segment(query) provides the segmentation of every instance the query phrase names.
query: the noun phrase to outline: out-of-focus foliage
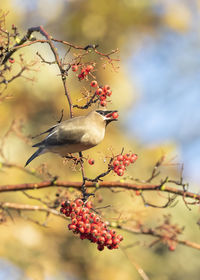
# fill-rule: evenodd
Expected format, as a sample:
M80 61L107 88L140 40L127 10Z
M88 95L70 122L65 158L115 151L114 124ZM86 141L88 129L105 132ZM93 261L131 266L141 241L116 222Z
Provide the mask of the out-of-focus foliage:
M77 238L68 231L66 222L58 217L50 217L46 228L27 221L27 217L42 222L45 215L25 213L23 217L18 218L17 213L12 212L9 220L1 226L1 235L0 256L10 261L21 268L30 279L87 279L91 280L110 279L141 279L132 263L138 263L150 278L155 280L192 279L199 279L199 252L190 248L178 246L175 252L171 252L162 245L156 245L151 248L147 248L152 240L148 237L124 233L124 246L133 245L127 250L106 251L98 252L95 246ZM176 1L175 6L172 1L122 0L98 1L90 0L68 1L38 0L32 1L8 0L1 3L1 8L8 11L7 22L7 29L13 23L18 26L22 36L26 31L28 27L43 24L50 34L57 38L84 45L91 43L98 43L102 51L107 52L118 47L121 51L120 71L116 73L109 67L99 69L99 78L106 84L110 84L113 90L113 102L109 107L119 109L121 120L127 111L134 107L135 102L139 97L140 91L137 87L133 77L131 82L124 63L132 51L136 51L140 47L141 39L140 32L157 37L160 26L168 26L181 34L187 31L191 19L191 15L182 1ZM64 108L64 118L68 117L67 105L60 78L56 66L43 65L35 54L38 50L46 60L52 61L52 56L48 46L39 44L19 50L27 61L36 61L36 72L25 73L26 80L22 77L10 84L6 92L11 97L0 104L0 130L1 136L5 134L13 120L23 127L22 132L27 136L33 136L53 125L60 117L60 112ZM95 167L86 165L87 176L95 176L97 170L101 170L106 167L103 162L104 157L111 155L111 148L118 154L123 146L128 151L138 152L139 158L136 164L129 169L129 175L145 180L151 173L152 167L159 158L166 153L169 164L161 169L164 175L169 175L175 178L179 176L179 166L171 164L171 160L176 152L176 143L146 148L141 145L136 138L129 139L119 121L109 127L104 141L97 147L84 153L95 158ZM103 209L102 215L114 222L119 218L145 222L149 225L154 225L160 220L164 214L172 213L174 222L186 226L183 238L199 242L199 227L196 223L198 210L188 211L181 199L175 208L163 209L153 209L144 206L140 198L129 192L113 193L107 190L98 192L95 200L97 207L111 204L112 207ZM13 133L8 137L4 146L4 155L11 162L23 165L33 151L31 144L18 137ZM46 163L51 174L59 176L63 180L81 180L79 170L72 172L68 165L63 165L63 160L55 155L46 154L37 159L32 163L32 167L37 168L39 164ZM0 171L1 184L21 183L38 181L39 180L16 169L8 169ZM1 201L7 201L34 204L35 200L30 200L20 192L1 194ZM39 191L29 191L32 196L56 198L56 191L55 187ZM70 75L68 82L68 87L74 99L78 98L80 86ZM152 193L147 197L160 204L162 199ZM119 180L115 175L110 175L105 179L112 180ZM77 192L69 191L68 195L73 198L77 196ZM14 55L17 66L19 61L19 54ZM65 50L60 48L59 52L64 54ZM76 113L81 114L77 109ZM139 122L135 125L140 126Z

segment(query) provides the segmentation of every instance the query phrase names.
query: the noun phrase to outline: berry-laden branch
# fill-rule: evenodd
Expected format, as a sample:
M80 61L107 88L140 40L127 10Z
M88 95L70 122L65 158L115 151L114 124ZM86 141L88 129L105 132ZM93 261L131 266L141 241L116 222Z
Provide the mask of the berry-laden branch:
M97 247L100 252L106 247L109 249L119 249L119 244L123 239L122 235L117 235L114 230L108 228L108 222L103 221L100 216L96 214L92 208L92 204L91 201L83 202L85 201L79 198L73 201L66 201L62 202L60 212L64 214L66 217L70 217L72 223L68 225L69 230L72 230L74 234L80 234L80 239L87 239L94 243L96 243L99 245Z
M47 31L41 26L33 27L29 28L25 36L20 39L19 37L19 33L16 27L13 24L12 28L13 32L11 34L6 30L0 28L0 32L5 36L0 55L0 65L6 65L7 68L7 62L14 63L15 61L12 55L21 48L30 46L37 43L47 43L50 47L56 61L51 62L47 62L37 51L37 55L41 58L41 61L46 63L50 65L56 63L59 69L64 89L65 94L69 105L70 113L70 117L73 117L73 106L81 109L85 109L97 102L99 98L94 98L96 95L96 93L85 106L73 105L72 103L71 96L67 88L66 79L68 72L72 67L72 71L76 72L78 69L78 67L82 65L82 69L80 74L78 76L79 80L83 80L89 73L94 67L89 64L86 68L82 62L82 58L87 55L93 50L98 56L101 56L108 60L114 69L113 61L119 61L119 59L111 58L111 55L118 53L118 50L114 50L107 54L103 54L95 49L99 46L94 44L90 44L84 47L75 45L63 40L56 39L49 35ZM64 63L65 57L61 59L57 50L55 46L54 42L56 42L69 47L68 54L71 48L83 52L74 58L74 62L70 63ZM31 35L35 32L40 33L46 39L38 39ZM101 105L106 107L106 103L105 101L106 97L106 93L100 97ZM16 43L12 45L10 38L14 39ZM18 78L21 73L17 76ZM109 92L107 94L109 97Z
M177 238L177 234L174 233L175 230L172 231L169 231L170 226L169 225L166 227L166 221L164 222L164 224L159 227L156 228L148 228L140 225L139 227L128 227L117 223L109 223L107 222L102 225L106 225L106 229L108 229L108 226L112 228L121 229L122 231L127 232L132 234L137 234L137 235L148 235L156 238L155 241L150 244L150 247L151 247L159 242L161 242L167 245L170 251L174 251L176 247L177 244L184 245L198 250L200 250L200 244L188 240L181 240L181 239ZM17 204L18 203L2 202L0 203L0 208L2 211L15 210L20 213L21 211L28 211L28 212L31 212L31 211L43 212L47 214L50 214L55 216L57 216L65 220L70 220L71 219L71 224L68 226L70 230L74 231L74 230L76 230L76 226L73 225L77 225L78 222L77 219L76 220L74 214L72 214L73 211L69 211L67 207L75 206L76 209L74 202L63 202L61 208L61 213L55 209L53 209L48 207L38 206L39 205ZM82 207L82 205L80 205L77 208L79 208L78 210L75 211L80 213L80 206L82 207L82 210L84 212L86 210L87 213L83 213L81 214L84 220L85 219L86 222L86 226L88 221L87 222L88 214L89 212L91 213L89 215L91 215L90 219L92 218L93 221L95 220L96 222L94 224L97 224L98 225L98 220L100 222L98 217L91 209L91 203L87 202L85 206L87 206L87 207ZM78 229L81 239L85 239L85 237L87 238L87 236L81 235L83 223L80 222L84 222L79 218L79 224L78 225L79 226ZM116 232L113 231L111 231L112 234L112 236L116 236ZM110 234L111 233L106 231L105 232L103 231L103 234ZM99 246L99 249L102 250L102 246ZM121 242L123 237L120 235ZM100 242L104 241L104 239L101 239ZM89 231L89 228L91 228L91 225L87 227L89 227L88 230ZM96 230L96 226L94 226L94 230ZM89 209L89 212L85 208L88 208ZM181 233L181 230L178 231L178 233ZM93 241L91 242L96 242L96 240ZM76 200L76 202L80 200ZM75 213L76 216L78 215ZM43 224L40 224L40 225L43 225ZM172 228L173 228L173 225L172 225ZM107 236L107 237L110 237L110 236ZM118 246L115 247L118 248ZM111 250L112 248L110 247Z

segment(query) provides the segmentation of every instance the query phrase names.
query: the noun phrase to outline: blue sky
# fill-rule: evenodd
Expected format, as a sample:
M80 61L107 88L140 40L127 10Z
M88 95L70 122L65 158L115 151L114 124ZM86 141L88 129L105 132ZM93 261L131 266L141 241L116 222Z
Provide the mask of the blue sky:
M200 177L199 167L200 165L200 41L195 27L191 26L187 33L178 33L165 27L160 28L158 36L149 36L144 35L141 47L138 51L133 53L129 66L135 82L140 92L139 98L131 114L131 122L129 122L128 128L132 134L137 135L144 144L160 144L171 141L176 143L179 149L181 158L185 166L185 171L189 178L199 181Z

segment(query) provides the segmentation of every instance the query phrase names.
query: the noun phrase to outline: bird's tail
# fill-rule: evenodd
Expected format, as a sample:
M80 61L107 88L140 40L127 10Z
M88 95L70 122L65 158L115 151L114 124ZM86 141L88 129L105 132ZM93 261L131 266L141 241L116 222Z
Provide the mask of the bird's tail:
M45 152L43 147L40 147L27 161L25 165L25 168L32 160Z

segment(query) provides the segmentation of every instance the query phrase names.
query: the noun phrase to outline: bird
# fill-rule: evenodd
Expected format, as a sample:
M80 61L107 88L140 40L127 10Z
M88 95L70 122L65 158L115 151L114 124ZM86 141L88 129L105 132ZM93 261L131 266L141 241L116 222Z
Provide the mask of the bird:
M56 153L63 157L67 156L68 153L72 153L81 152L85 150L89 149L99 144L104 138L106 128L109 123L117 120L118 114L113 115L113 113L117 113L117 110L93 110L84 116L80 116L76 117L60 122L49 129L41 133L40 135L48 133L47 137L42 141L33 145L32 147L36 147L39 149L26 161L25 167L34 159L39 156L45 153L49 152Z

